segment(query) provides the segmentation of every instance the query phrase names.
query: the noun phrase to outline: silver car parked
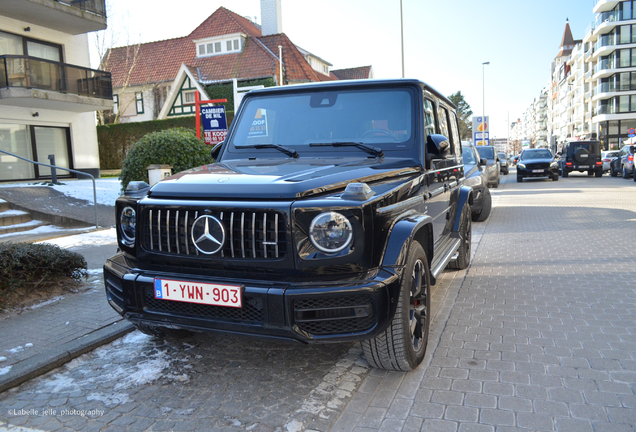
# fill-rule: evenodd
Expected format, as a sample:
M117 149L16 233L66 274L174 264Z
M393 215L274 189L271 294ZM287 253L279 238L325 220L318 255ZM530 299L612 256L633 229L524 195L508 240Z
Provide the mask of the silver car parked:
M498 154L493 146L475 146L481 158L486 159L487 163L486 169L488 181L488 187L498 188L500 181L500 162Z

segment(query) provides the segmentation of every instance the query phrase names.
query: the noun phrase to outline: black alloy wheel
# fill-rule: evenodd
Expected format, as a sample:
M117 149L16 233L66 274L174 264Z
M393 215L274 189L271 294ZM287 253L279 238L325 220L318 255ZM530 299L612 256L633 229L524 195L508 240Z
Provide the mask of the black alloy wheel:
M409 249L407 261L400 283L400 289L398 301L393 319L384 331L376 336L361 342L364 354L369 364L377 368L398 371L409 371L414 369L423 361L428 340L430 321L430 276L427 257L420 243L414 239Z

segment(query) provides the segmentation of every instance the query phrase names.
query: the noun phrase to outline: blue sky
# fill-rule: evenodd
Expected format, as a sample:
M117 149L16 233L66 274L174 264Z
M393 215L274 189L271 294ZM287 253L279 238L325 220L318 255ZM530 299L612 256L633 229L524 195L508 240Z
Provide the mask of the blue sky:
M511 121L521 116L550 79L550 65L557 54L568 18L574 39L583 39L585 31L594 19L593 8L597 0L453 0L402 0L404 21L405 77L423 80L447 96L461 90L476 116L482 113L482 78L485 83L485 109L491 120L491 137L507 138L508 115ZM323 0L319 3L300 0L282 0L283 30L295 44L330 62L337 69L359 66L372 65L376 78L401 78L400 17L400 0ZM161 40L187 35L219 7L223 6L241 15L261 17L259 0L183 0L176 2L158 2L154 0L107 0L109 28L117 37L116 45ZM491 63L483 68L482 63L487 61Z

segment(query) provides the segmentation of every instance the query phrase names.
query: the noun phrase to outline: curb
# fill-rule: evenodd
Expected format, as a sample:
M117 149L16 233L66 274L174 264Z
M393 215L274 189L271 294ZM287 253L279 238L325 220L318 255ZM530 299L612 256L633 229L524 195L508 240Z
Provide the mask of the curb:
M7 374L0 376L0 393L46 373L67 363L76 358L101 346L113 341L134 330L134 327L129 322L121 320L55 348L27 359L15 365Z

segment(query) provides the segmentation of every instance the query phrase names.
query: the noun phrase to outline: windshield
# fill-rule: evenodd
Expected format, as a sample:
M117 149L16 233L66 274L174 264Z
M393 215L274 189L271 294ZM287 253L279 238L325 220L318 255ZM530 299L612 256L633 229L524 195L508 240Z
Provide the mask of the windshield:
M498 154L499 158L503 160L507 159L506 158L506 157L505 153L501 152L499 153Z
M535 150L528 150L524 151L521 155L521 160L536 159L548 159L553 157L550 151L546 149L539 149Z
M381 89L377 90L338 90L322 92L311 91L282 95L264 95L254 98L245 98L245 105L230 142L229 152L240 150L241 146L272 145L284 146L299 152L302 158L302 151L310 151L310 144L325 143L363 143L385 150L401 150L411 148L413 143L412 93L405 89ZM361 151L352 146L340 146L335 147L329 146L312 146L311 151L337 152L342 151ZM281 154L270 148L260 151Z
M471 165L476 165L477 161L473 150L471 147L463 147L463 158L464 164Z
M490 159L490 160L495 159L495 155L494 148L492 147L477 146L477 150L481 157L483 158Z

